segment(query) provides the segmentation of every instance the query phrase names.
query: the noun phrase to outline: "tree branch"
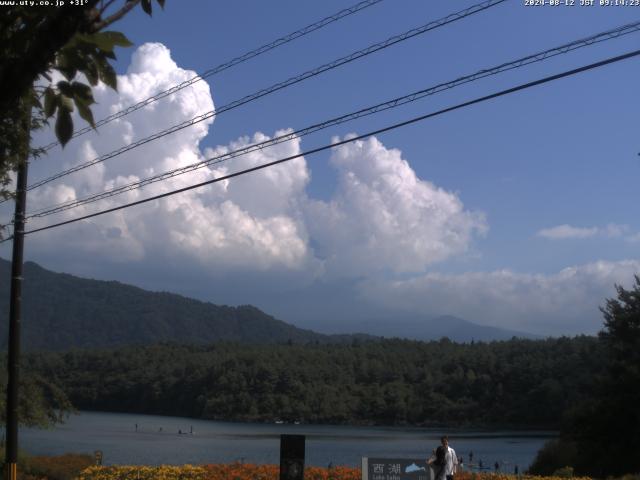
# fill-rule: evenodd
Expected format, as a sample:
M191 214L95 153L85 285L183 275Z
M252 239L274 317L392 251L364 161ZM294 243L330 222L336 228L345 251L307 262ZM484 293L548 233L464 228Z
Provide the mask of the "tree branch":
M104 0L101 0L100 12L101 16L116 0L108 0L105 4Z
M95 33L112 24L117 21L123 17L136 6L140 3L140 0L128 0L122 8L107 18L90 26L90 33ZM108 6L113 2L109 2Z

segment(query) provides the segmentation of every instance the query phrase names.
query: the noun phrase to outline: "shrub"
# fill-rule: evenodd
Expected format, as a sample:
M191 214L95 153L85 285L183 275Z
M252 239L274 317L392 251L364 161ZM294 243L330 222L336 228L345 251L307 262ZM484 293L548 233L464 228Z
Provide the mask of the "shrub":
M77 480L129 480L133 479L138 480L206 480L206 471L203 467L187 465L179 466L169 466L165 465L156 467L142 466L93 466L86 469L78 475Z
M574 473L574 469L570 466L566 466L556 470L553 474L554 477L568 478L572 478Z
M113 466L103 467L93 466L86 469L78 476L77 480L193 480L279 480L279 465L261 465L232 463L234 464L214 464L201 467L187 465L183 466L165 466L157 467L135 466ZM361 480L360 468L344 467L339 466L330 468L310 467L305 468L305 480Z
M38 478L45 478L48 480L73 480L84 470L96 462L92 456L84 454L65 454L60 456L36 456L30 457L28 464L24 468L24 472Z
M234 463L236 464L221 464L207 465L206 467L208 474L206 480L279 480L279 465L266 465L244 464ZM306 467L304 474L305 480L361 480L361 470L357 468L341 466L331 467L332 468L312 467Z
M549 476L554 475L556 471L562 470L568 468L567 466L574 466L578 457L578 452L574 443L567 441L555 440L547 441L537 454L527 473L535 475Z

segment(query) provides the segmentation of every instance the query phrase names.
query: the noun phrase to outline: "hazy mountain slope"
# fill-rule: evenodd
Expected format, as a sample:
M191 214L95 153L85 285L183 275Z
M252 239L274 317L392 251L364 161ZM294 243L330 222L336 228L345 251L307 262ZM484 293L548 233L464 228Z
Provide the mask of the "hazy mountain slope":
M152 292L120 283L85 279L66 274L51 272L30 261L24 264L22 346L28 349L64 349L74 347L90 347L154 343L164 341L191 343L203 343L221 340L256 343L302 342L317 341L324 342L345 340L298 328L276 319L252 306L229 307L216 305L187 298L176 294ZM10 268L10 262L0 259L0 340L6 346Z
M23 348L60 350L76 347L102 347L135 344L149 344L166 341L185 343L208 343L216 341L234 341L246 343L319 342L351 342L354 338L367 339L372 335L420 340L435 340L445 337L458 342L503 340L515 337L536 338L530 334L479 325L453 316L434 317L404 316L366 320L343 319L335 318L306 324L306 330L279 320L250 305L237 307L221 306L188 298L177 294L150 291L113 281L92 280L49 271L32 262L25 262L24 269L22 343ZM6 346L9 293L10 262L0 259L0 341Z
M372 335L390 338L394 337L428 341L435 340L445 337L457 342L508 340L514 337L533 339L541 337L528 333L477 324L454 316L447 315L434 318L416 315L417 316L399 316L391 318L380 318L348 322L344 321L325 322L321 324L309 323L304 326L316 331L337 333L346 332L365 332Z

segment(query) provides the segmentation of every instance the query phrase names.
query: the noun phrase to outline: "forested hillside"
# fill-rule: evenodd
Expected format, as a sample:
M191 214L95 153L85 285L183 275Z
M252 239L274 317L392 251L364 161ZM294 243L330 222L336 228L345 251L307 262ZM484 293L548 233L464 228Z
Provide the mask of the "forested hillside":
M513 337L532 338L530 334L477 324L448 315L435 318L416 316L402 316L381 319L369 318L357 321L339 316L325 319L313 327L322 330L325 334L286 323L250 305L236 307L213 304L166 292L153 292L118 282L87 279L63 273L52 272L32 262L26 262L24 266L22 348L28 350L64 350L75 348L115 347L129 345L147 345L170 341L188 344L202 344L224 341L247 343L306 343L311 341L323 343L349 342L353 339L373 339L374 335L425 340L431 340L446 337L457 341L486 340L505 340ZM0 282L0 343L6 343L9 296L9 282ZM10 277L10 262L0 258L0 279ZM299 324L305 324L302 317Z
M200 418L250 421L296 420L311 422L437 425L558 427L564 410L589 392L592 379L601 367L601 353L596 339L591 336L542 340L515 340L491 343L457 344L445 340L429 343L395 340L337 345L257 345L219 344L208 346L159 345L141 348L125 348L96 352L38 353L27 356L24 368L37 372L61 386L78 409L190 416Z
M22 345L24 349L62 350L72 348L112 347L126 345L151 344L166 341L200 344L218 341L232 341L253 343L302 342L316 341L325 342L352 341L349 335L330 336L299 328L276 319L251 305L235 307L216 305L169 293L148 291L121 283L85 279L66 274L51 272L31 262L26 262L24 266ZM9 281L1 281L0 286L0 344L6 345L9 291ZM0 259L0 279L10 279L10 262Z

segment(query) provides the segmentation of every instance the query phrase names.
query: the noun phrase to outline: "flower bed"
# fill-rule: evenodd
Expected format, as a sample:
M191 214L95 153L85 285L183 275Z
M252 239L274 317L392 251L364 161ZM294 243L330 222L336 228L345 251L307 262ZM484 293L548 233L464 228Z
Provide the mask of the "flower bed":
M567 477L551 476L546 477L522 474L524 475L519 475L495 473L485 473L463 472L459 472L455 477L456 480L568 480ZM593 480L589 477L571 477L571 480Z
M93 466L88 468L81 472L77 479L80 480L205 480L209 478L207 470L203 467L187 465L181 466L161 466L157 467L141 466Z
M149 480L153 479L162 480L279 480L279 465L273 465L235 464L217 464L201 466L190 466L192 465L151 467L143 466L97 466L89 467L78 476L78 480ZM340 467L331 468L309 467L305 468L305 480L361 480L360 468Z
M245 480L279 480L279 465L261 465L232 463L234 464L215 464L200 466L162 466L158 467L136 466L119 466L89 467L78 476L78 480ZM312 467L305 468L304 480L361 480L361 468L339 466L330 468ZM548 477L486 473L461 472L455 476L456 480L567 480L567 477ZM572 477L571 480L592 480L588 477Z

